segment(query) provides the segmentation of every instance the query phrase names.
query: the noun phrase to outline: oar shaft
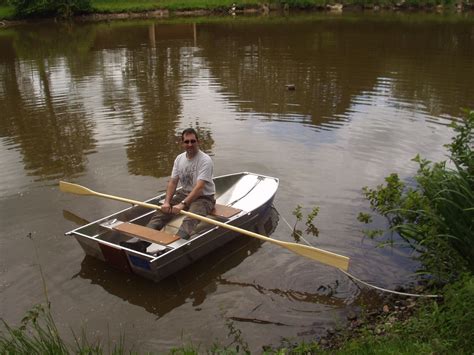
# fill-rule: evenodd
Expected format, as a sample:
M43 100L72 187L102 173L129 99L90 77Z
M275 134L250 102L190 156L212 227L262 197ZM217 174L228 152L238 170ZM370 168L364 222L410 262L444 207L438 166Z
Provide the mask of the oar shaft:
M127 203L132 203L130 204L138 205L151 209L157 209L161 210L161 207L158 205L148 203L125 198L117 196L105 194L103 193L95 192L96 195L109 199L111 199Z
M197 219L206 223L214 225L231 230L235 232L259 239L265 241L276 244L298 254L344 270L347 270L349 265L349 258L324 250L316 248L311 246L307 246L289 242L280 241L228 224L203 216L192 213L187 211L181 210L181 214ZM96 195L105 198L141 206L152 209L161 209L161 207L157 205L112 195L96 192L80 185L64 182L60 182L60 187L61 191L82 195Z
M204 222L212 224L243 234L266 241L274 243L284 247L288 249L294 245L304 248L304 245L276 240L254 232L235 226L223 223L207 217L199 215L186 211L181 210L181 213ZM327 251L317 248L311 246L307 246L308 249L315 250L315 249L322 253L328 256L335 256L340 257L340 255Z
M273 239L238 227L223 223L219 221L187 211L181 209L180 213L182 214L201 221L207 223L232 230L236 232L248 235L265 241L269 241ZM144 202L139 201L125 198L117 196L96 192L95 194L102 197L119 201L133 204L152 209L157 209L161 210L161 206Z
M244 234L267 241L272 240L272 239L267 237L244 229L217 221L213 219L190 212L189 211L181 210L180 213L182 214L201 221L207 223L232 230L236 232ZM161 210L161 206L135 200L124 198L117 196L96 192L98 196L123 202L130 203L144 207L152 209L157 209Z
M313 247L289 242L281 241L271 238L262 235L239 227L228 224L203 216L188 211L182 210L179 212L182 214L209 224L215 225L242 234L272 243L276 244L300 255L314 259L314 254L318 253L318 260L324 263L346 270L348 269L349 258L328 251ZM138 201L132 201L134 204L153 209L160 209L160 206ZM133 200L129 200L118 197L116 199L125 202L130 202ZM115 198L115 196L103 194L100 194L104 197L111 198Z

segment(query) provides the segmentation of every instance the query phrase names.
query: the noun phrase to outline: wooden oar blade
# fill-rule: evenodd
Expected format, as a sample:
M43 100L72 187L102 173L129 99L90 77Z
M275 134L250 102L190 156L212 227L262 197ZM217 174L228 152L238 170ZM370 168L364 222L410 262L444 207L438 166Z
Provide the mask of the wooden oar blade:
M66 182L62 181L59 182L60 191L65 192L81 195L95 195L95 193L91 190L80 185Z
M347 271L349 267L349 258L344 256L329 252L324 250L309 246L298 244L289 243L286 245L281 245L286 248L300 255L320 262L324 264L328 265Z

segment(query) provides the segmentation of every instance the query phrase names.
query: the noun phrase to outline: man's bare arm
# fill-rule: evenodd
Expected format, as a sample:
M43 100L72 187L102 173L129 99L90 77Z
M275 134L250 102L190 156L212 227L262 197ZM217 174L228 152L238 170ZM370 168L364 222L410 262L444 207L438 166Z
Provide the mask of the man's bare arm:
M173 197L176 190L178 184L179 178L175 177L177 178L171 178L168 182L166 193L165 200L162 206L161 207L162 212L166 213L170 213L171 209L170 202Z
M195 186L185 199L186 205L190 206L189 205L200 196L201 196L205 186L205 181L203 180L197 180L197 182Z
M205 181L203 180L198 180L194 188L193 189L184 200L185 204L181 203L172 207L172 211L177 214L187 206L188 206L201 195L205 186Z

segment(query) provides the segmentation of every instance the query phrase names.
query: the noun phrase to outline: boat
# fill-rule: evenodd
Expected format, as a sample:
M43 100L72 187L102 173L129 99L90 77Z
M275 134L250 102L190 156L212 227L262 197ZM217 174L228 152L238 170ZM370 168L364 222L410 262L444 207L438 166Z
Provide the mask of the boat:
M100 260L120 270L138 275L154 281L159 281L173 274L234 239L239 233L221 226L205 222L206 218L210 218L223 224L243 229L253 227L270 209L279 184L278 178L247 172L241 172L213 178L216 188L216 205L211 214L202 220L189 240L180 239L176 234L185 215L177 215L160 231L145 227L155 210L145 207L146 204L160 205L164 202L165 194L161 194L150 199L141 204L135 204L125 209L87 224L66 233L67 236L74 236L86 254ZM135 248L134 245L144 241L149 242L146 248Z

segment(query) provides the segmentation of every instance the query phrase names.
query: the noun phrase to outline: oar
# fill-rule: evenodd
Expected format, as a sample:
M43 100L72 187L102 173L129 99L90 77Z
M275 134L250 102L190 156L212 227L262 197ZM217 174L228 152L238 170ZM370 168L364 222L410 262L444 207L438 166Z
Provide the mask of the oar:
M63 217L68 220L75 223L80 226L82 226L90 223L91 222L67 210L63 210Z
M252 237L278 245L287 249L295 253L320 262L338 268L348 271L349 259L350 258L340 255L314 247L276 240L241 228L220 222L206 217L182 210L181 214L224 228ZM120 201L141 206L152 209L161 209L161 207L157 205L116 196L97 192L77 184L60 181L60 191L81 195L93 195L101 197Z

